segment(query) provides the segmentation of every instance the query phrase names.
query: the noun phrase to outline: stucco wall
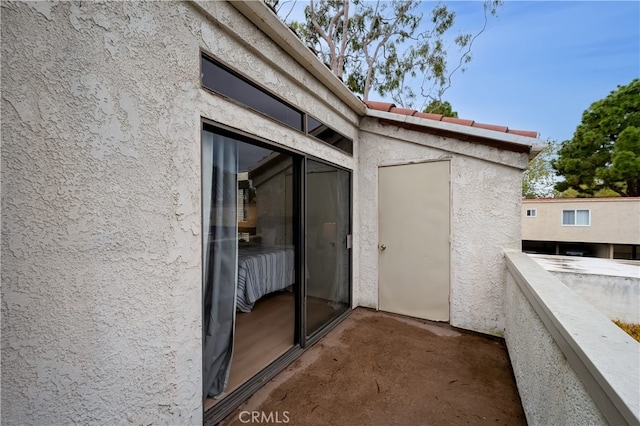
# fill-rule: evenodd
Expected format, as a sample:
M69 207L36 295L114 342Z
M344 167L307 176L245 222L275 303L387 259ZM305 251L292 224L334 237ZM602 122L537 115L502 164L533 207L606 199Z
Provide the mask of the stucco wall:
M640 262L572 256L558 256L531 254L528 256L555 276L565 285L590 304L595 307L608 318L612 320L618 319L630 323L640 323Z
M551 425L640 424L640 344L615 325L594 307L586 302L526 254L512 251L505 253L507 282L505 298L506 328L505 339L523 407L529 424L534 425Z
M507 313L506 328L506 338L510 356L523 408L529 425L588 425L607 424L579 378L546 328L516 283L512 275L508 273L505 303L505 309Z
M640 277L636 278L561 272L552 272L557 278L605 315L612 320L617 319L626 322L636 324L640 323Z
M199 148L199 129L190 99L196 92L198 57L182 43L198 44L185 32L168 35L190 11L177 3L169 13L162 4L139 6L135 3L105 4L75 3L2 3L2 182L3 186L2 283L2 422L8 424L133 423L198 421L201 416L200 245Z
M130 423L197 424L202 417L201 364L200 128L201 116L303 152L309 152L349 168L356 160L269 119L199 88L200 48L208 50L347 135L354 136L356 117L227 3L207 2L203 5L212 15L207 17L197 5L177 2L44 3L2 3L2 422L7 424ZM333 112L326 102L336 104Z
M448 158L451 162L451 259L450 322L455 326L501 336L504 330L503 299L505 285L503 248L520 249L521 172L527 163L527 156L484 146L410 131L393 126L380 125L376 119L365 119L361 124L359 170L359 231L361 237L360 258L360 275L357 288L358 304L374 308L378 307L378 166ZM407 188L414 191L420 188Z
M377 307L377 166L445 158L451 159L452 191L451 324L498 335L504 330L502 303L504 284L502 249L520 247L520 177L528 156L382 125L368 118L359 133L357 115L226 2L7 3L2 2L2 422L10 424L123 423L199 423L201 419L201 278L200 159L202 118L252 136L353 170L353 259L354 305ZM353 157L200 87L200 48L354 140Z

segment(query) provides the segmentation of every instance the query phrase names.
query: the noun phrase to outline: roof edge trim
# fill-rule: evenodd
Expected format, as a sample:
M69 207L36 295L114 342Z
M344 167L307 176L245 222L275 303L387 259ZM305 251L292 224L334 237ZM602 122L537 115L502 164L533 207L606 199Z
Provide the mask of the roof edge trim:
M377 110L367 109L366 116L376 118L408 125L433 129L439 131L443 131L481 139L488 139L521 147L521 149L526 149L531 158L535 157L546 144L545 141L535 138L527 137L509 133L505 133L479 128L452 123L427 119L411 116L391 113Z
M302 42L274 13L263 1L234 1L228 2L271 39L297 62L323 84L350 108L360 116L366 115L367 108L363 102L347 88L345 84L332 73Z

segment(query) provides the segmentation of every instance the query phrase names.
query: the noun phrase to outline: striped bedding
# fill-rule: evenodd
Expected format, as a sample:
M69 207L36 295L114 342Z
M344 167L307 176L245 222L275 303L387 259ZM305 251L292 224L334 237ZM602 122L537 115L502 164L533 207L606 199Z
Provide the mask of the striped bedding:
M294 251L292 247L267 247L254 245L250 246L239 247L238 254L238 283L236 303L237 310L243 312L250 312L255 302L266 294L283 289L295 282Z

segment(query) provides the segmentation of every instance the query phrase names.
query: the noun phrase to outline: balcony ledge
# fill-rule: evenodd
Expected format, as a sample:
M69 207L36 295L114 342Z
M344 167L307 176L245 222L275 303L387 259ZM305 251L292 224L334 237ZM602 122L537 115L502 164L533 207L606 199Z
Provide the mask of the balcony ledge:
M586 302L527 255L519 252L505 252L508 273L515 282L564 356L602 416L609 424L640 424L640 344L621 330L595 308ZM518 385L525 409L527 413L526 396L521 388L524 384L519 381ZM517 354L513 354L508 330L506 340L512 359L517 358ZM535 419L530 419L531 412L526 414L530 423L536 423ZM518 367L513 367L518 377ZM510 315L508 306L506 316ZM536 374L536 371L524 374Z

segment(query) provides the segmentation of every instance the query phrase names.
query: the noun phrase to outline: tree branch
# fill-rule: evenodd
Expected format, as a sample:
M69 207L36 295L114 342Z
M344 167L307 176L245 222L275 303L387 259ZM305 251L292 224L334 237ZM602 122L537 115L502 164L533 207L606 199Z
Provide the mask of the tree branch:
M314 0L310 0L310 5L309 3L310 11L310 16L311 22L314 28L320 37L325 40L325 41L329 47L330 55L334 48L334 44L329 36L322 28L317 20L317 16L315 11Z
M349 4L350 0L344 0L343 7L342 32L342 36L339 54L338 61L338 67L340 70L344 70L345 57L345 53L347 48L348 32L349 22ZM342 76L342 71L340 76Z

